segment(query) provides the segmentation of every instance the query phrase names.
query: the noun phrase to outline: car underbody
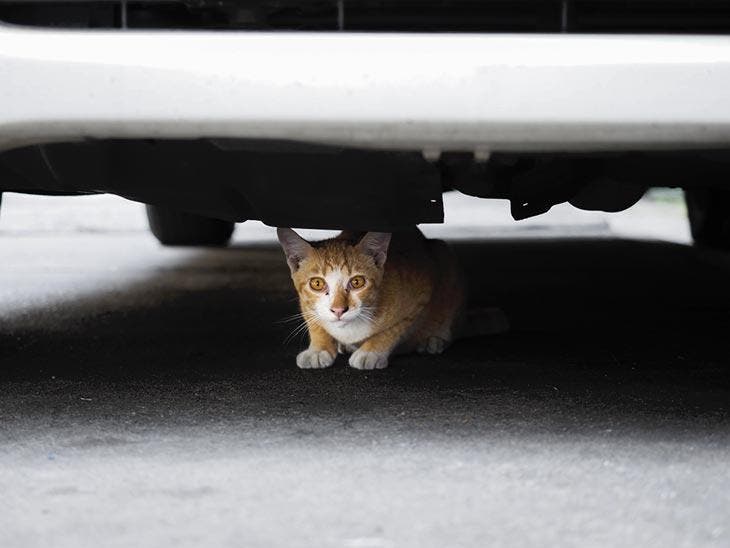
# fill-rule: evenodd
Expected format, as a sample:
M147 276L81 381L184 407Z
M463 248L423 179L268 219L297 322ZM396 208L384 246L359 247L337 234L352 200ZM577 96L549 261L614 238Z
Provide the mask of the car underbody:
M704 151L579 154L529 154L501 153L480 160L469 153L443 153L436 157L425 157L422 153L365 150L281 142L219 139L215 140L117 140L39 145L17 148L0 155L0 177L5 191L45 194L78 194L113 193L133 200L233 222L258 219L272 226L394 230L422 223L443 222L442 192L453 190L477 197L510 200L513 217L518 220L547 212L552 205L565 202L587 210L619 211L634 205L649 187L661 186L723 189L730 173L730 154L726 151Z
M455 190L481 198L508 199L516 221L546 212L554 204L568 202L581 209L619 211L632 205L652 186L688 188L691 221L698 240L707 229L715 240L730 229L725 205L730 171L730 107L725 96L730 84L730 8L720 1L457 0L420 2L245 0L46 2L16 0L0 2L0 190L46 194L111 193L151 205L158 228L163 224L160 208L228 223L257 219L273 226L391 230L443 220L442 192Z

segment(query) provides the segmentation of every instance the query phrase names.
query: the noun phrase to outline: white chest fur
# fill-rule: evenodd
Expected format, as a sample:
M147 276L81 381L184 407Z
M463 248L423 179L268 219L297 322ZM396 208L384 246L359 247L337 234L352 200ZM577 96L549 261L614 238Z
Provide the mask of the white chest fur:
M356 344L361 342L368 338L372 333L372 324L365 320L357 319L350 322L326 322L323 326L329 334L339 342L346 344Z

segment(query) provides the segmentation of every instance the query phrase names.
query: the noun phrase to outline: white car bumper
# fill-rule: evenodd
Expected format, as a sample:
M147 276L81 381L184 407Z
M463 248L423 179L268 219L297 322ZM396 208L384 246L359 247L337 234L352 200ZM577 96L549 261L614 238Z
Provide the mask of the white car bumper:
M517 150L556 151L708 147L730 145L730 37L666 36L329 34L293 33L111 32L34 30L0 26L0 149L41 142L99 138L246 138L279 139L375 148L502 151Z

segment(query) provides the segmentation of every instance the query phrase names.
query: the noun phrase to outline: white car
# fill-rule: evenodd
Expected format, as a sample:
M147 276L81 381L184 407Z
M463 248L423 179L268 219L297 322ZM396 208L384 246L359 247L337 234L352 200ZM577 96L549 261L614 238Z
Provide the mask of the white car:
M256 218L275 226L390 230L443 218L441 192L454 189L480 197L510 199L516 220L543 212L556 203L568 201L578 207L614 211L631 206L650 185L687 187L692 230L698 243L730 248L730 154L730 6L723 0L310 0L164 0L70 1L0 0L0 190L55 194L110 192L148 204L152 231L167 244L221 244L228 240L235 222Z

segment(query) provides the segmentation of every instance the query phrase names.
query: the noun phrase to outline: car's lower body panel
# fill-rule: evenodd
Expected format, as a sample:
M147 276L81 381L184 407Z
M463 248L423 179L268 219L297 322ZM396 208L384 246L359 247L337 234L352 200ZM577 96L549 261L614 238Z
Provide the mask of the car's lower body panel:
M141 139L234 138L287 140L358 147L405 150L506 151L584 151L726 147L730 142L730 37L668 36L326 34L298 33L116 32L34 30L0 26L0 148L7 149L28 144L89 139Z

